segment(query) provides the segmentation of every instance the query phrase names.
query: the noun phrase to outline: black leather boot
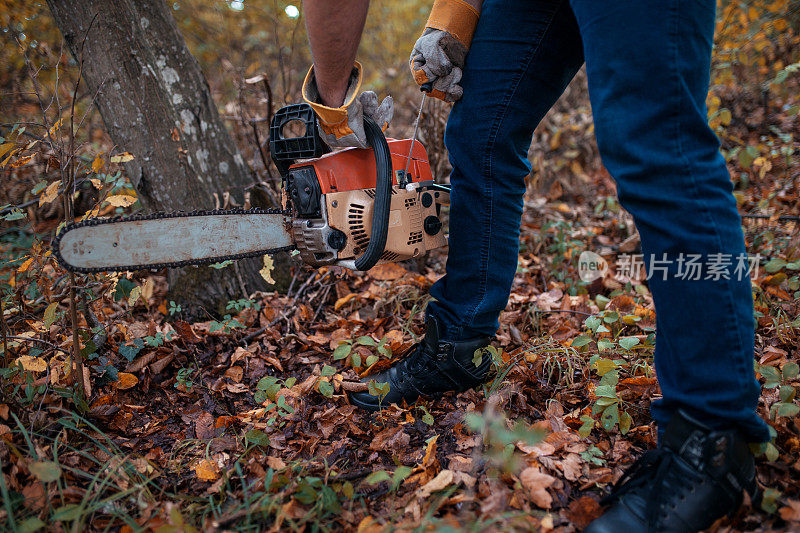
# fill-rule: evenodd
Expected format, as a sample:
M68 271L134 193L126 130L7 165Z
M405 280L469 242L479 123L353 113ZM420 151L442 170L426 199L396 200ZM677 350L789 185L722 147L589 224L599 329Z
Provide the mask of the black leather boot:
M490 354L484 353L478 366L473 362L476 350L487 347L490 341L486 336L458 342L440 340L439 326L435 318L428 316L426 323L426 334L424 339L410 349L405 358L383 372L363 378L361 382L389 383L389 392L382 398L371 394L367 391L350 393L349 397L352 404L366 410L374 411L394 403L400 403L404 400L409 404L413 403L421 396L433 396L450 391L462 392L479 385L489 379L493 366Z
M755 477L754 459L745 440L738 432L731 430L713 430L680 411L670 420L659 448L647 452L629 468L603 503L610 503L611 507L584 531L588 533L694 532L706 529L722 516L733 514L741 504L744 490L756 501L759 493Z

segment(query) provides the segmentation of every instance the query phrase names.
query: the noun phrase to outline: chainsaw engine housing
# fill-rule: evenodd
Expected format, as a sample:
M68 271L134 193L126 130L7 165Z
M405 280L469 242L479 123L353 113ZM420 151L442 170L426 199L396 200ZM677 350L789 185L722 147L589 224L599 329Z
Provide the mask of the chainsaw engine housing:
M303 261L314 266L338 264L352 268L352 261L367 248L370 240L375 199L375 162L370 149L353 148L330 153L314 159L294 164L288 170L285 200L299 215L293 222L293 236ZM449 193L443 188L434 186L426 151L419 142L415 142L410 162L408 156L412 141L387 139L391 157L393 182L387 241L378 263L395 262L416 257L428 250L444 246L448 243L440 219L440 206L449 204ZM402 187L398 185L398 177L408 183ZM402 179L407 164L408 172L406 180Z

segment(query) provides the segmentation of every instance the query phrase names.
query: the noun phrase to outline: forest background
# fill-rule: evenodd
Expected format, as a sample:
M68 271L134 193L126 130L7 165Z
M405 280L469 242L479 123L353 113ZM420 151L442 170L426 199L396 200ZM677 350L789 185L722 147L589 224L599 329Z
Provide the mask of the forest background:
M575 531L599 514L598 499L636 455L656 442L648 405L659 394L652 363L655 327L652 301L644 277L617 273L622 257L639 252L637 235L598 156L583 71L538 128L529 154L534 170L529 180L517 278L494 351L499 376L481 390L367 416L347 404L345 393L363 374L386 366L420 337L428 287L443 273L445 253L435 252L419 261L377 268L364 277L337 269L312 270L286 258L282 280L198 313L169 290L166 272L69 276L48 251L53 234L64 220L142 211L128 171L138 155L114 144L94 104L96 94L78 83L82 58L71 56L45 2L0 0L0 299L3 316L0 379L0 528L4 530L152 530L163 531L292 529L382 531L391 527ZM763 388L759 411L774 429L774 440L759 449L758 470L766 497L718 526L721 530L788 530L800 528L800 405L797 399L800 342L800 1L719 1L708 120L722 140L751 254L761 257L752 281L758 324L754 365ZM310 60L300 2L183 0L166 3L208 82L213 100L252 176L248 199L274 197L280 180L265 154L268 118L280 105L295 103ZM388 135L410 136L420 96L407 70L407 56L427 17L429 2L418 0L373 1L360 52L368 88L395 96L396 114ZM429 99L419 130L437 177L445 182L449 167L442 139L449 106ZM577 275L577 256L587 249L601 254L611 266L603 279L587 285ZM235 266L218 264L221 277Z

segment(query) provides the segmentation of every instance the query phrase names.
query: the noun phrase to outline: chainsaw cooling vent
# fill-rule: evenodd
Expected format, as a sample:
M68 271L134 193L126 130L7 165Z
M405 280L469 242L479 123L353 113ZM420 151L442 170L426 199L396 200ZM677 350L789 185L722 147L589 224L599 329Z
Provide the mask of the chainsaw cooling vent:
M413 198L409 198L405 199L404 204L405 208L408 209L415 207L417 202L415 198L411 197Z
M400 255L394 252L388 251L384 251L380 257L380 259L385 261L392 262L397 260L400 256Z
M368 195L369 197L374 199L376 194L375 188L370 188L366 189L362 189L362 191ZM391 189L391 194L393 195L397 194L397 190L394 188Z
M361 204L351 203L348 212L348 224L352 238L360 248L365 248L369 242L369 237L366 232L364 221L365 206Z
M415 231L417 232L412 232L409 234L408 245L411 245L419 243L423 241L423 232L419 231Z

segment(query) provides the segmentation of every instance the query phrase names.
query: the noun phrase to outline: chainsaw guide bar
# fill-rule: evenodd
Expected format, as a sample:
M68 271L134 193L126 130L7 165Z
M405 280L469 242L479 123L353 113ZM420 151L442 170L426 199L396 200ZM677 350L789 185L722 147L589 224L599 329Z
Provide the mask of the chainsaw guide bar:
M54 239L52 249L59 263L69 271L87 273L172 268L215 263L271 254L296 248L291 238L289 212L281 209L230 209L123 216L107 219L90 219L67 225ZM135 225L136 239L125 239L125 235ZM129 262L112 263L115 256L129 258ZM259 242L253 239L269 240L269 246L258 246ZM87 228L91 228L91 232L81 232Z

